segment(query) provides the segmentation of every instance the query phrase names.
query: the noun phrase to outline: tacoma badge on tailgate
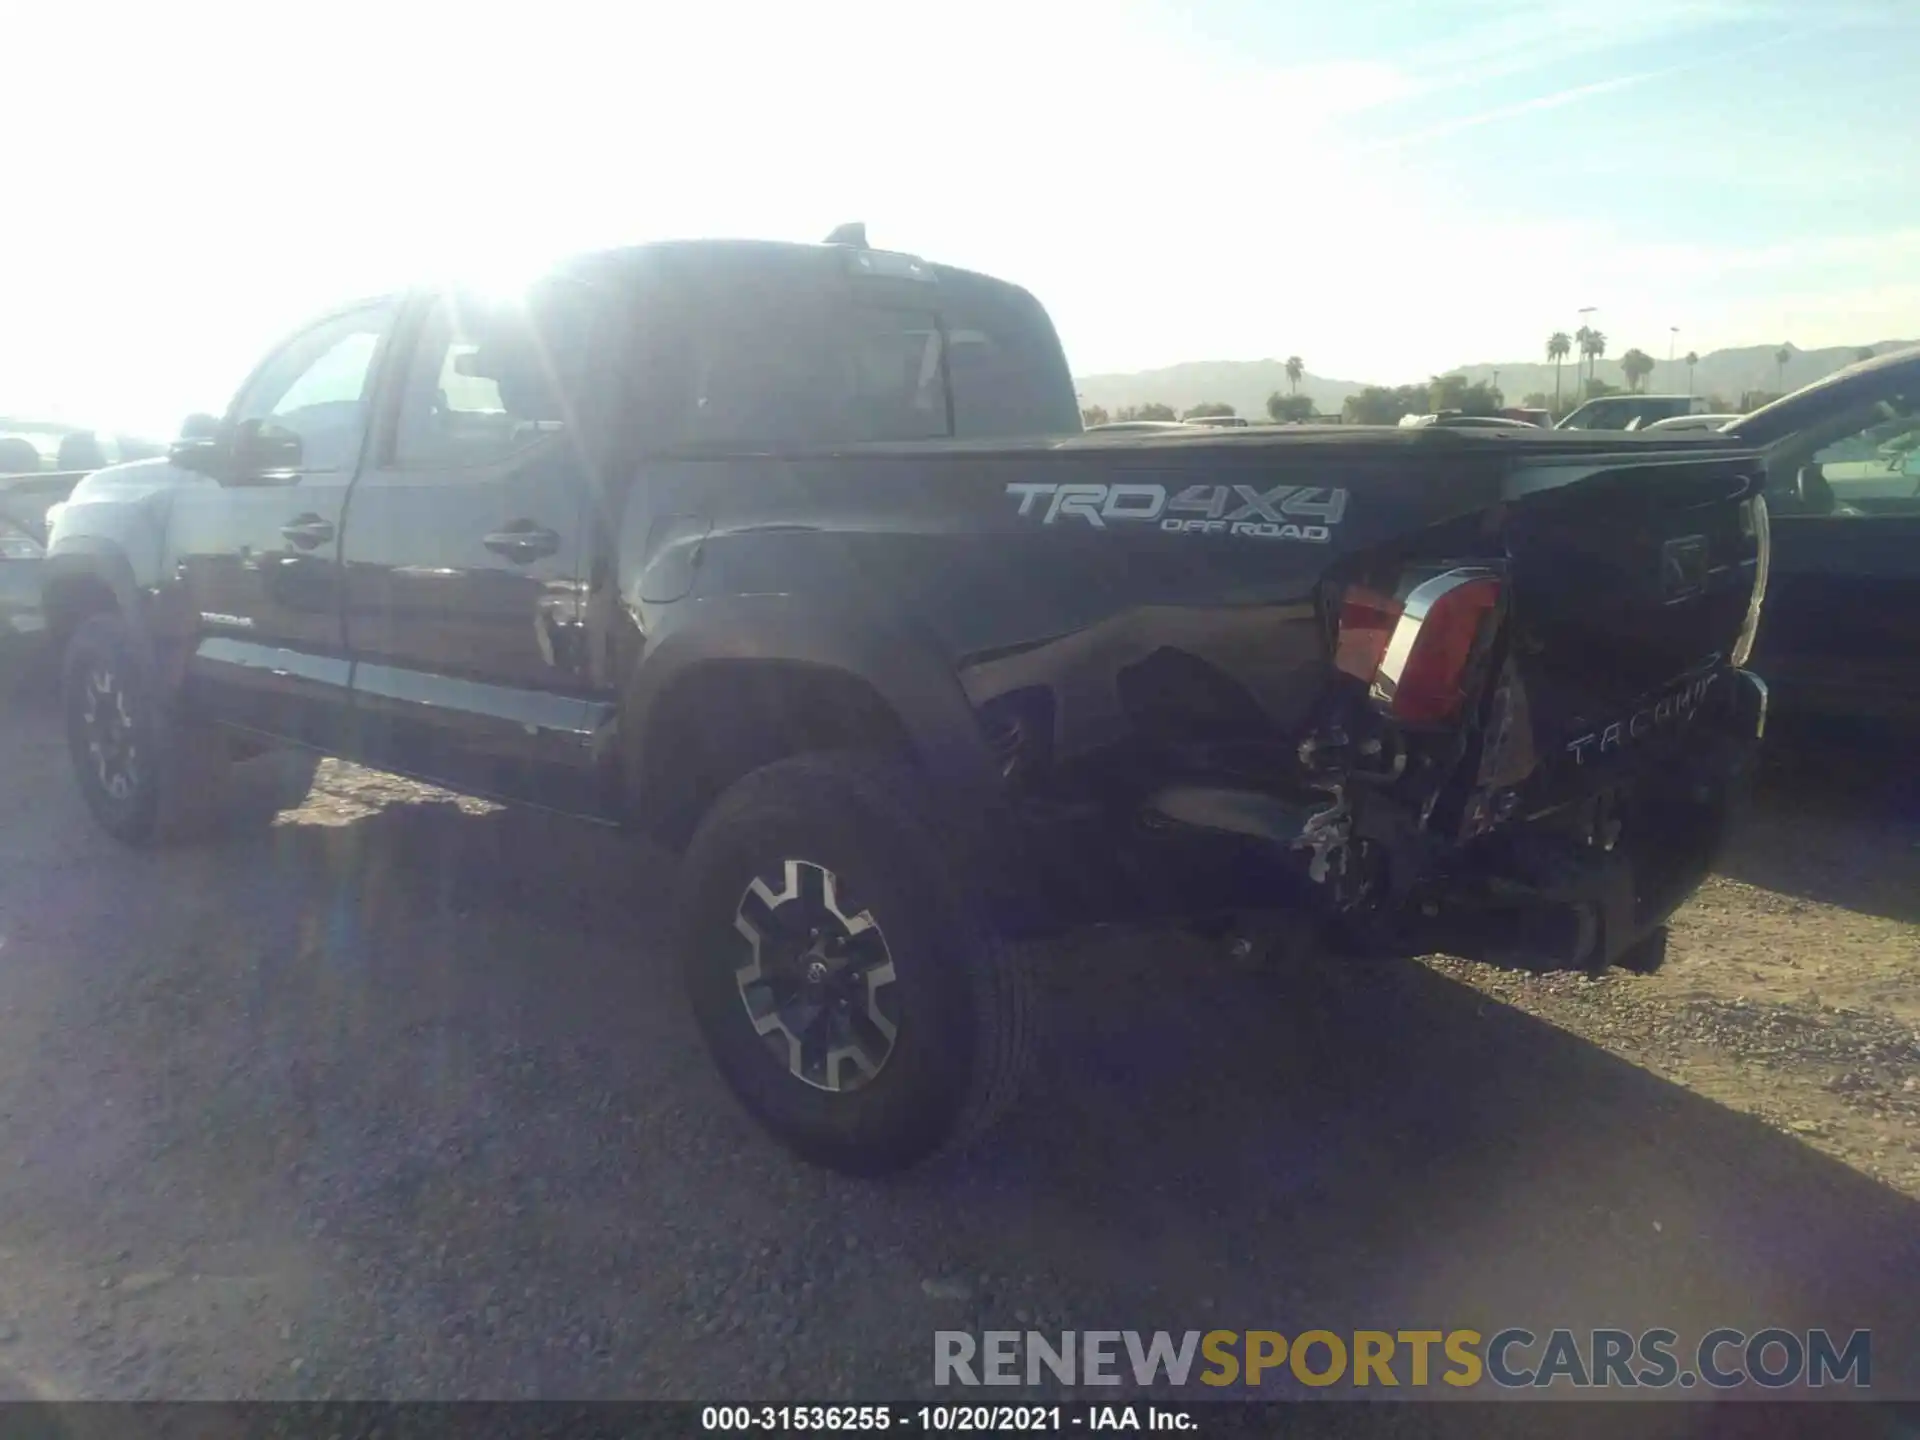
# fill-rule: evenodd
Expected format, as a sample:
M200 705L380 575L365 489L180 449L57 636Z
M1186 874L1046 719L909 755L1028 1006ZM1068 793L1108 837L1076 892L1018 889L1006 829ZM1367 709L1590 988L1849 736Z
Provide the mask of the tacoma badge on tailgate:
M1147 522L1169 533L1215 534L1326 543L1345 514L1348 496L1346 489L1277 485L1262 493L1257 487L1246 485L1192 485L1170 497L1166 486L1151 483L1087 484L1012 483L1005 492L1019 498L1019 516L1034 516L1037 501L1047 501L1040 522L1049 526L1065 515L1077 518L1100 530L1110 522Z
M1590 746L1598 756L1605 755L1639 741L1678 722L1683 723L1695 714L1722 673L1718 668L1694 675L1677 688L1635 710L1628 715L1571 740L1565 747L1580 765L1586 765Z

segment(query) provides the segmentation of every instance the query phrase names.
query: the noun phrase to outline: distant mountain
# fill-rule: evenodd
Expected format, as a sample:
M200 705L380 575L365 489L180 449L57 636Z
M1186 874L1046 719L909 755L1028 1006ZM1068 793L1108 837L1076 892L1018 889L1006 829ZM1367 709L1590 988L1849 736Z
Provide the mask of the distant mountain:
M1130 374L1089 375L1075 378L1083 407L1097 405L1113 412L1125 406L1161 402L1180 410L1205 401L1225 401L1244 417L1263 418L1268 394L1289 391L1283 359L1250 361L1200 361ZM1693 373L1693 393L1721 397L1736 405L1744 391L1794 390L1854 362L1859 345L1803 350L1793 347L1782 378L1774 362L1775 345L1722 349L1702 356ZM1534 392L1554 394L1554 369L1544 361L1467 365L1443 373L1464 375L1470 381L1495 380L1511 404ZM1403 384L1420 377L1373 381L1331 379L1308 373L1298 387L1323 412L1337 411L1348 397L1370 384ZM1644 388L1654 393L1680 393L1688 388L1687 368L1677 356L1671 367L1662 355ZM1617 357L1599 360L1595 374L1610 385L1625 387ZM1571 358L1562 368L1561 383L1565 392L1577 385L1576 368ZM1869 347L1879 354L1908 347L1920 341L1880 341Z
M1207 401L1225 401L1244 417L1265 418L1267 397L1274 392L1289 393L1284 358L1253 361L1200 361L1132 374L1112 374L1075 377L1083 408L1098 405L1112 412L1124 406L1160 402L1181 410ZM1337 412L1347 397L1365 387L1366 382L1331 379L1308 373L1300 383L1299 392L1310 397L1321 412Z

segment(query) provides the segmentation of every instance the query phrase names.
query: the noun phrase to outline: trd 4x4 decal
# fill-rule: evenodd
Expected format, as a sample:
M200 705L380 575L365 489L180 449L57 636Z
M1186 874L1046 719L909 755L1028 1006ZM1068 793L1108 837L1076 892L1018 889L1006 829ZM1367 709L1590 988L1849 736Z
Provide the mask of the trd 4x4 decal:
M1069 516L1102 530L1112 523L1150 523L1169 533L1233 535L1251 538L1326 543L1344 515L1349 494L1345 489L1278 485L1264 492L1250 485L1192 485L1171 496L1165 486L1151 483L1073 484L1014 483L1005 487L1008 494L1019 498L1018 514L1051 525Z

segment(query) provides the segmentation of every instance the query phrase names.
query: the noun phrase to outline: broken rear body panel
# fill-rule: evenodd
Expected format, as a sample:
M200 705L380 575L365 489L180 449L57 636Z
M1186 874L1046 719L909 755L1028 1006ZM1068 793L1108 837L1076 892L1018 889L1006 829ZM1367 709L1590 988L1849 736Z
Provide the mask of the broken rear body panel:
M1751 454L1668 448L1646 438L1352 429L1070 441L1054 446L884 447L766 462L690 462L655 491L708 506L688 606L657 607L656 635L699 611L703 596L826 596L933 649L964 692L999 784L1009 907L1020 928L1298 907L1412 944L1406 921L1458 945L1524 917L1517 943L1586 964L1618 955L1690 892L1711 860L1728 790L1757 738L1759 692L1732 664L1762 564L1766 536ZM1468 573L1485 577L1493 606L1473 628L1458 713L1438 722L1397 719L1375 680L1336 669L1342 596Z

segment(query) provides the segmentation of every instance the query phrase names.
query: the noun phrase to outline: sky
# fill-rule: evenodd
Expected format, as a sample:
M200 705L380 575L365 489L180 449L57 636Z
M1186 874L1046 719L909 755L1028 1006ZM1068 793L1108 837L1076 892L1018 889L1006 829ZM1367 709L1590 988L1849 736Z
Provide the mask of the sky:
M190 410L222 410L247 369L283 334L334 302L441 275L510 277L556 252L698 234L817 240L842 221L864 220L873 243L1018 280L1043 300L1079 374L1299 353L1320 376L1397 383L1465 364L1541 358L1547 336L1591 305L1613 353L1789 342L1805 347L1920 337L1920 5L1911 0L1189 0L702 0L702 4L331 2L322 6L42 3L9 15L7 104L0 111L0 415L59 418L167 437Z

